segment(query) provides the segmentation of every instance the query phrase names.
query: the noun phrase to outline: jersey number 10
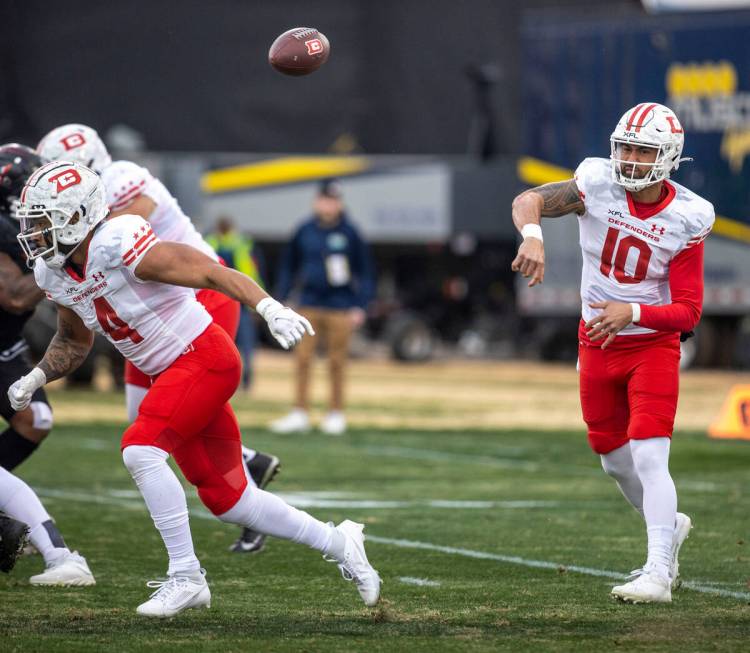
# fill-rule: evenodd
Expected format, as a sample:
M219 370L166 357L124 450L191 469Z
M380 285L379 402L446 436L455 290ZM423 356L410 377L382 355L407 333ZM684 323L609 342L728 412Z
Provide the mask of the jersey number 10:
M652 252L651 248L644 242L633 236L627 236L618 241L620 231L615 228L609 228L607 234L601 256L600 270L603 275L609 277L614 263L614 277L618 282L626 284L637 284L645 279ZM632 248L638 249L638 257L633 276L629 275L625 270L625 266L629 253Z

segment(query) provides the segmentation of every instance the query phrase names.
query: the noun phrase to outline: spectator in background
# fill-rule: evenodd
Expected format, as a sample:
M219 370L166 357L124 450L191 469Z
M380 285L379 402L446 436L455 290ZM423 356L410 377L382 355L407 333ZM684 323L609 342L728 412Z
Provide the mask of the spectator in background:
M215 232L206 236L206 241L216 252L228 266L248 276L263 288L261 269L262 263L260 253L252 238L243 235L236 231L233 220L226 216L221 216L216 220ZM251 388L253 380L253 371L252 360L257 338L257 328L254 317L244 304L241 308L239 324L236 337L236 344L241 354L243 363L242 382L243 389L247 391Z
M295 286L300 288L299 310L313 325L316 335L303 340L295 350L296 362L296 395L294 408L287 415L270 424L271 430L278 433L304 432L310 430L309 405L309 384L311 363L320 337L326 342L330 373L331 391L329 409L320 426L323 432L333 435L343 434L347 428L344 410L344 372L349 353L350 335L365 322L365 310L374 293L374 271L369 249L344 211L340 183L333 178L322 181L313 205L314 215L298 228L282 256L278 273L278 291L282 300L288 297Z

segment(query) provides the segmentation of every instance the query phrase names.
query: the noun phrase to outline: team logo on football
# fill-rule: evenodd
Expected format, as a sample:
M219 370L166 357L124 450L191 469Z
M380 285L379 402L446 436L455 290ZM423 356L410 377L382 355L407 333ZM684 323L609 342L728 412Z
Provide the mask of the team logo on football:
M63 171L54 176L49 178L50 183L55 182L57 185L56 191L59 193L68 188L81 183L81 178L78 172L75 169L71 168Z
M320 53L323 49L323 45L320 39L316 38L304 42L304 44L307 48L308 55L314 55Z
M663 227L655 224L651 226L651 232L653 233L657 233L660 235L664 235L666 230L665 227Z
M83 135L79 133L75 133L67 136L61 139L61 143L67 152L73 149L81 146L85 144L85 139Z

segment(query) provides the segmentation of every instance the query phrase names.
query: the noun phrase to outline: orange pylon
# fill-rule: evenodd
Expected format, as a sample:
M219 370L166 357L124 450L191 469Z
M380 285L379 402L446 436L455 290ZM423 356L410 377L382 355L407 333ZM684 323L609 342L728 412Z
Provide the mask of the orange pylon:
M750 385L737 385L732 387L726 400L717 418L709 427L708 433L710 437L714 438L750 440Z

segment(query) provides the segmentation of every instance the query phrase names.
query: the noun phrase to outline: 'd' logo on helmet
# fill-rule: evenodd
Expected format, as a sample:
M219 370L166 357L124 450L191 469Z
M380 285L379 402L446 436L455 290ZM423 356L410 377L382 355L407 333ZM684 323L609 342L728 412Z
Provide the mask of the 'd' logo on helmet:
M86 141L83 135L79 133L75 133L64 137L60 141L66 151L69 151L78 147L80 147L86 143Z
M74 168L69 168L49 178L50 183L56 183L56 191L59 193L68 188L79 184L82 180L79 173Z
M304 44L307 48L308 55L314 55L320 53L323 49L322 43L320 39L315 38L304 42Z
M679 122L675 116L666 116L666 120L667 120L670 126L672 133L684 133L684 132Z

